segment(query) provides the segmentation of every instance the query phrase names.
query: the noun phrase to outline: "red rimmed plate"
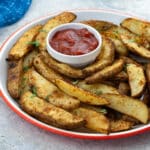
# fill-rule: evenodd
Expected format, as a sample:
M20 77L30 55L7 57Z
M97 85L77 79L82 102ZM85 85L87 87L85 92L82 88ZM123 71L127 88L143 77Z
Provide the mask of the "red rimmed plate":
M13 45L20 36L27 30L33 26L37 24L44 24L47 20L61 12L59 12L54 14L43 17L35 20L30 23L27 24L19 29L10 36L4 43L1 48L0 57L0 66L1 70L0 81L0 91L1 89L0 95L8 105L11 109L24 119L34 125L51 132L65 136L86 139L110 139L121 138L130 136L141 133L150 129L150 123L145 125L141 125L134 128L130 130L114 133L109 134L109 135L98 133L86 133L71 131L60 129L46 124L32 117L23 111L16 102L16 101L11 98L7 90L7 64L5 60L7 57L8 52ZM112 10L109 10L100 9L96 10L71 10L77 15L77 19L74 21L77 22L84 20L95 19L113 22L113 23L118 24L124 19L128 17L133 17L133 15L128 14Z

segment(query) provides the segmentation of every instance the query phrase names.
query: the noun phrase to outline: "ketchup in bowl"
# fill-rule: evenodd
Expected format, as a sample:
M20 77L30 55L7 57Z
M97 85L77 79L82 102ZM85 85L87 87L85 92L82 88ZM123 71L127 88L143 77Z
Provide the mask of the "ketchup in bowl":
M66 29L56 32L52 38L51 38L49 42L52 47L52 48L61 53L68 55L81 55L86 54L94 50L98 45L98 41L94 35L89 31L85 28L77 29L69 28L71 29Z

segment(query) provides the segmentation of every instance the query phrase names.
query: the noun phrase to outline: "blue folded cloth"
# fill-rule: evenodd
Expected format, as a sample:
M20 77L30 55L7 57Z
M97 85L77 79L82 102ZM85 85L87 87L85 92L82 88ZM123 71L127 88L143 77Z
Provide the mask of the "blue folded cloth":
M16 22L23 17L26 12L28 9L31 3L31 0L0 0L0 27L2 27L12 24Z

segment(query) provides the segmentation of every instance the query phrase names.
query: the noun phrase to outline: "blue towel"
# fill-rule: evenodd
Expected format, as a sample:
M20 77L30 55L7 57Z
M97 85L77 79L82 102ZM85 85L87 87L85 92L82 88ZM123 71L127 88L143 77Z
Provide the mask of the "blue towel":
M26 12L28 9L31 3L31 0L0 0L0 27L2 27L12 24L16 22L23 17Z

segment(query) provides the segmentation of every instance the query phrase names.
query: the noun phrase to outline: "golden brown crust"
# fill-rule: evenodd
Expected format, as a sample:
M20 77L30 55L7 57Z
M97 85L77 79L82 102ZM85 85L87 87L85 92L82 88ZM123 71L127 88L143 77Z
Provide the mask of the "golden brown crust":
M20 97L20 85L21 81L22 69L22 63L23 63L22 59L18 61L8 61L8 73L7 82L7 86L9 93L12 97L16 99Z

